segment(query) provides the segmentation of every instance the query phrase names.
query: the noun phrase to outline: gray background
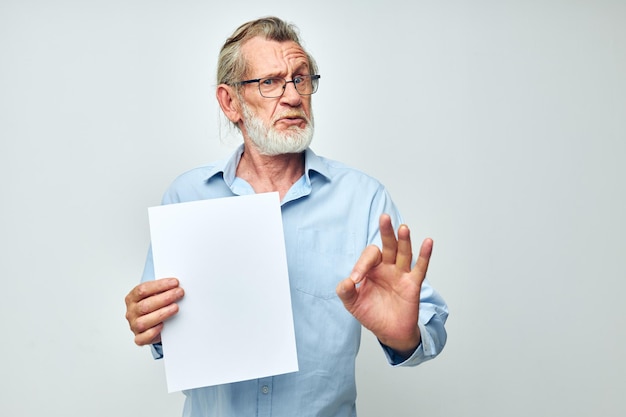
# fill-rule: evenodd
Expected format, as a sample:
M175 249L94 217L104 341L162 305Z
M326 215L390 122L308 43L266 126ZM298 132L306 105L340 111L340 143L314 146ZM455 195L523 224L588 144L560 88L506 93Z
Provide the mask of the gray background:
M358 363L359 416L626 416L624 268L626 191L626 4L622 1L423 1L345 2L239 1L235 2L130 0L87 1L0 1L0 238L2 285L0 308L0 416L179 416L183 395L166 393L163 364L152 360L147 348L135 347L125 321L123 297L139 279L149 238L146 207L157 204L170 181L183 170L226 155L237 142L220 122L214 95L215 60L221 43L240 22L272 13L299 24L307 46L318 60L323 77L314 104L317 127L314 150L372 174L386 184L417 237L433 236L436 245L429 278L450 304L449 343L440 358L414 369L389 369L370 334L365 335Z

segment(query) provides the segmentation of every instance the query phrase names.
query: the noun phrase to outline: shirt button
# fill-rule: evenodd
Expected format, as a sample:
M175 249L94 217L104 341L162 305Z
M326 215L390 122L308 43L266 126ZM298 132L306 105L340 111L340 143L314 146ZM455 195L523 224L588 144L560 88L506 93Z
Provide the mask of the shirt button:
M264 394L268 394L270 390L268 385L263 385L261 389L262 393Z

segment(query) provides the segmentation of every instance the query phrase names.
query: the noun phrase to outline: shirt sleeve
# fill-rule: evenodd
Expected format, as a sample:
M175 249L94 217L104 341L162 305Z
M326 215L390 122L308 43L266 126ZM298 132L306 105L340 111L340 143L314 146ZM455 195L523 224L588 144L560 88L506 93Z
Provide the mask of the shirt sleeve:
M153 262L152 246L150 244L147 254L142 277L141 282L151 281L155 279L154 265ZM162 359L164 355L163 354L163 350L161 342L150 345L152 355L154 359ZM169 204L173 203L177 201L177 197L170 187L164 195L161 204Z
M443 298L436 292L426 278L422 284L420 296L420 305L418 323L421 335L421 343L409 358L403 358L390 348L381 344L390 366L415 366L421 363L434 358L443 350L447 339L445 325L448 315L448 308ZM385 213L390 215L394 229L404 222L402 218L386 189L382 188L374 200L370 214L369 239L371 243L380 247L381 241L378 223L380 215Z

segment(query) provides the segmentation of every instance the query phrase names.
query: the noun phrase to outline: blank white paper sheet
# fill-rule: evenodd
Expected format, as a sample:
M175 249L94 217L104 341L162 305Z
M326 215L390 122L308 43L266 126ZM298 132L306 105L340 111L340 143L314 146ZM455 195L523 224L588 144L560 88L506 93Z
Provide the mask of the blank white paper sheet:
M278 192L181 203L148 208L155 274L157 278L177 277L186 294L179 304L179 313L165 322L162 337L167 385L169 392L247 380L298 371L298 367L282 220Z

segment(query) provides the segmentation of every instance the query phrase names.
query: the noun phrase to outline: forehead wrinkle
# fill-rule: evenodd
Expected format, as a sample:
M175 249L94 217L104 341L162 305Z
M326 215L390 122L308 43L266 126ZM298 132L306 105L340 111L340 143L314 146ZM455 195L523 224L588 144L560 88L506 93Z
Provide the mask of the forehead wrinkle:
M300 69L309 67L308 58L304 50L295 43L290 41L284 42L270 41L260 38L253 38L246 42L242 47L242 51L248 65L249 72L248 76L260 77L286 75Z

